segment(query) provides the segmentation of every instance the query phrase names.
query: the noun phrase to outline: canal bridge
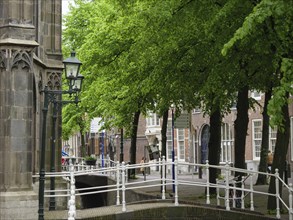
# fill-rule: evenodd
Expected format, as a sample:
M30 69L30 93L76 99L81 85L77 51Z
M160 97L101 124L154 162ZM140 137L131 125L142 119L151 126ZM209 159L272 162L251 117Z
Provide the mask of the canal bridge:
M279 176L278 170L273 174L263 173L235 168L230 166L228 163L224 166L215 166L208 163L204 164L199 164L179 162L176 158L174 162L168 162L163 159L157 164L152 164L148 163L131 165L117 162L111 162L112 166L102 167L84 165L83 163L73 164L72 161L65 171L58 173L46 173L46 178L57 177L61 177L69 183L67 189L45 190L45 197L66 198L68 206L66 210L48 211L45 212L45 219L189 219L235 219L235 215L239 219L293 219L292 198L292 184L290 179L288 186ZM260 186L254 186L254 180L258 174L266 175L268 179L274 177L276 180L276 193L268 194L268 185ZM132 169L139 169L143 167L147 169L153 166L159 166L162 172L157 172L151 175L143 176L139 174L133 179L129 179L127 173ZM183 166L196 167L200 167L205 171L202 179L198 178L197 174L178 174L178 165ZM266 203L268 195L276 198L277 207L273 215L267 216ZM219 169L222 178L218 180L216 184L209 182L209 172L211 168ZM237 185L237 181L233 175L236 171L245 173L245 177ZM211 186L217 188L217 197L211 197L210 193ZM167 167L174 167L174 175L165 172ZM283 190L283 196L280 195L279 186L280 183ZM81 208L78 204L78 197L81 202ZM241 191L241 194L237 194L236 191ZM281 210L285 211L281 215Z

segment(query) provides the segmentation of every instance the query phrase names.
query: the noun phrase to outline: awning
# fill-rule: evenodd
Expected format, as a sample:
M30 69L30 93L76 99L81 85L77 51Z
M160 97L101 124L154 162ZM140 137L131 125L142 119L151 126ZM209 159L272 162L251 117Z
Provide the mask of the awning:
M69 154L62 150L62 156L69 156Z

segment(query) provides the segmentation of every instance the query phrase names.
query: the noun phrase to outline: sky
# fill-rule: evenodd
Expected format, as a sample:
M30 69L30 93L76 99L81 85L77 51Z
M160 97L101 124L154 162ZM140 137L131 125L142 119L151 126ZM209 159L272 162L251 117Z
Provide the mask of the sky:
M75 1L73 0L62 0L62 13L63 15L67 13L68 13L69 9L68 10L69 3L73 3Z

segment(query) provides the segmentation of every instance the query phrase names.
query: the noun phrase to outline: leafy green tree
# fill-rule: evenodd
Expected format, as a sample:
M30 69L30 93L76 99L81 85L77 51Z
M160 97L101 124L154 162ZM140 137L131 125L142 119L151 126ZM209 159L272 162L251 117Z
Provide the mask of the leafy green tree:
M286 50L280 40L284 40L287 49L292 43L280 24L281 10L287 3L280 0L274 2L267 0L258 1L252 0L240 3L235 0L209 1L176 0L168 1L163 0L133 1L106 0L94 1L78 0L72 14L67 17L68 26L64 34L66 45L73 47L80 53L87 82L86 90L83 94L82 106L89 113L89 117L102 117L106 128L114 127L125 128L132 140L131 147L131 163L135 163L136 146L135 139L138 118L140 114L147 115L148 111L153 111L165 116L170 104L176 104L176 115L182 110L189 110L197 106L201 106L205 112L211 116L211 123L213 135L211 135L210 164L218 164L220 152L220 134L221 118L230 111L232 105L237 99L237 119L235 123L236 132L235 143L235 167L245 168L245 162L244 157L246 133L248 122L248 109L254 103L248 97L248 91L254 89L264 91L278 75L271 74L276 70L281 58ZM212 171L210 180L215 182L216 172ZM274 12L278 18L275 26ZM289 28L290 17L286 22ZM167 152L163 147L163 153ZM277 117L271 121L276 121Z
M90 81L84 94L83 104L89 113L90 117L101 116L105 122L105 127L125 127L127 131L134 131L135 123L133 123L135 112L142 112L145 116L148 110L155 111L159 113L166 111L173 102L176 106L176 114L185 109L190 109L201 104L205 111L209 114L213 113L213 109L220 109L222 113L228 111L233 99L234 84L223 79L232 78L228 75L236 72L230 63L228 59L222 57L220 51L224 42L228 39L229 35L226 29L231 26L228 21L220 23L224 26L220 28L213 28L221 21L220 17L228 10L229 6L203 1L107 1L95 2L77 1L75 15L68 16L68 34L64 37L78 50L88 74L86 78ZM215 150L217 158L209 160L213 164L218 164L220 143L216 140L217 146L209 149ZM132 143L132 151L131 162L135 163L135 147ZM94 11L83 17L85 7ZM81 28L71 28L77 23ZM211 179L215 181L216 175L213 174ZM239 9L232 12L238 15ZM221 28L226 31L218 34ZM212 22L206 22L213 16Z
M275 71L278 81L281 83L273 88L273 97L269 103L268 110L270 117L270 122L272 126L277 126L278 128L277 140L273 165L273 169L278 167L281 172L284 168L283 161L285 160L287 152L289 136L288 129L288 116L287 112L288 102L288 93L292 92L291 84L292 82L292 69L289 68L292 66L292 48L293 44L292 37L293 32L292 30L293 12L291 0L287 1L279 0L274 1L270 0L262 0L256 2L257 4L251 12L246 18L242 26L236 31L234 35L223 48L223 54L226 54L229 49L237 47L241 44L246 44L253 51L263 51L262 54L266 54L274 68L274 70L267 73L272 75ZM274 198L270 197L268 203L268 209L275 209L276 206ZM273 178L272 178L270 183L269 192L273 194L275 190ZM259 36L259 40L255 41L257 36ZM261 39L259 34L263 32ZM259 62L265 63L261 59Z

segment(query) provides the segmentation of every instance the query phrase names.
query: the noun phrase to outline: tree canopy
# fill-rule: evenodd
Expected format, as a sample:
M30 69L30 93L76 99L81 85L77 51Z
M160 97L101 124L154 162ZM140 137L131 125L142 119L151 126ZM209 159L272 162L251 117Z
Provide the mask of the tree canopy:
M171 104L175 104L177 110L189 110L196 107L201 107L207 114L217 116L216 121L227 113L236 101L240 104L244 101L253 105L256 101L248 98L248 90L254 90L266 92L273 88L273 95L269 103L268 110L271 125L284 129L284 107L288 102L288 93L292 94L293 49L293 6L293 0L249 0L240 2L235 0L84 0L75 0L75 5L65 19L65 26L63 43L65 51L76 50L79 58L83 63L82 73L86 76L79 111L74 112L68 108L64 109L64 123L70 129L75 127L73 117L80 117L86 113L89 119L93 117L102 117L105 127L115 127L124 128L128 131L132 130L134 117L139 113L147 115L149 111L155 112L161 115L168 110ZM237 105L240 109L245 107L242 120L246 117L248 105ZM245 134L240 128L248 125L240 124L238 132ZM238 148L245 147L245 142L241 146L237 144ZM247 100L241 100L243 96Z

